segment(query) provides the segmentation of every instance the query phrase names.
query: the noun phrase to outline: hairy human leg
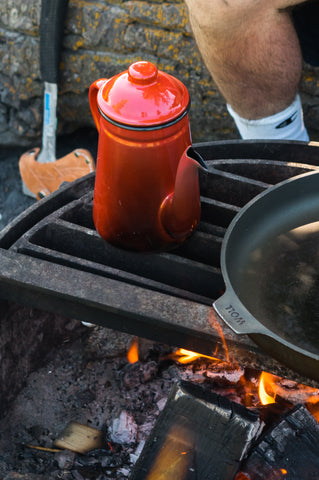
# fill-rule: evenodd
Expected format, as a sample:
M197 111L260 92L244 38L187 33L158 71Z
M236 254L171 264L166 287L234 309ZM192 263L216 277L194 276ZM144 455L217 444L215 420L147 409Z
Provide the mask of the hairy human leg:
M295 31L288 6L303 2L296 0L277 1L273 0L185 0L188 10L190 23L197 45L205 63L214 81L227 102L238 115L248 120L259 119L276 114L289 106L295 100L301 76L302 59L299 41Z

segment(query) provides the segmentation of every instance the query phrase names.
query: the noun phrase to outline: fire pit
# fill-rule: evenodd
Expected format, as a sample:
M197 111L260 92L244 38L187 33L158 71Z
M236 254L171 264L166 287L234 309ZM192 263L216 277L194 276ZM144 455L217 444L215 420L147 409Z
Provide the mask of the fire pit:
M90 175L70 185L64 185L54 194L31 207L0 233L0 290L3 299L31 306L32 310L25 308L25 338L45 312L45 323L49 333L51 325L55 340L45 364L36 372L29 376L24 391L21 376L17 379L16 398L13 405L12 387L9 393L5 387L10 374L20 365L19 352L11 355L11 369L7 369L1 385L7 414L3 422L1 445L8 439L9 450L15 445L13 460L30 461L28 468L39 475L45 475L45 468L52 473L52 478L128 478L134 457L139 455L142 444L150 433L172 387L178 379L208 384L223 395L247 405L239 400L238 385L242 395L252 401L261 370L265 370L310 386L318 387L315 381L302 377L266 355L247 337L236 337L214 314L210 304L222 294L224 286L219 267L219 254L224 233L229 223L243 205L257 194L275 183L298 174L318 169L319 151L317 146L286 142L271 143L234 141L197 145L197 149L209 164L209 175L200 177L201 187L202 219L197 232L180 247L170 252L154 254L136 254L117 249L103 242L95 232L91 217L94 176ZM72 420L103 429L107 424L108 453L98 451L86 458L55 452L35 451L31 447L42 445L47 448L67 423ZM218 362L202 360L191 366L175 366L168 345L182 347L218 358ZM131 335L152 340L141 357L142 362L128 364L126 354ZM21 307L3 304L7 311L6 325L22 325ZM132 436L121 437L112 422L116 419ZM85 329L78 320L87 321L107 328ZM243 395L242 377L256 387ZM3 470L7 476L9 462L6 452ZM38 334L32 341L46 347ZM48 460L48 455L55 455L55 460ZM9 427L9 416L14 420ZM52 415L57 406L58 415ZM16 431L22 423L22 432ZM40 385L46 385L40 393Z
M300 444L295 445L294 441L311 441L318 436L319 427L302 412L298 411L297 436L294 429L289 430L283 413L295 416L293 406L300 403L307 404L309 409L318 409L318 390L271 377L271 383L260 382L260 372L250 368L243 369L234 362L227 363L207 358L199 358L187 351L172 352L170 348L162 344L140 341L139 360L129 364L126 354L132 338L127 335L100 327L86 329L69 323L62 343L51 350L45 364L28 376L21 391L11 403L6 415L0 422L0 476L4 479L21 478L25 480L61 479L68 480L123 480L128 478L145 479L152 457L157 472L166 471L169 478L184 480L191 478L230 479L243 459L242 452L248 454L261 431L264 422L269 429L274 423L279 431L274 430L275 438L279 439L279 454L282 441L286 438L293 448L287 453L296 455L296 449L300 449ZM66 427L76 429L78 425L101 431L102 446L81 454L75 447L79 442L78 438L67 439ZM244 472L252 472L255 465L264 466L268 437L253 455ZM161 469L154 457L163 441L170 453ZM174 466L182 454L183 466L187 466L188 476L174 476ZM214 472L218 464L219 477L194 477L201 471ZM276 399L277 403L263 407L258 394L258 385L267 402ZM318 457L311 449L311 468L318 465ZM265 475L257 480L284 479L285 477ZM286 460L272 469L274 473L287 466ZM202 459L202 467L198 470L198 455L191 457L197 450ZM56 439L64 441L65 449L56 447ZM172 426L178 427L174 434L166 437ZM193 433L187 437L184 431L187 426ZM220 452L219 434L225 448ZM255 479L254 476L243 476L239 480ZM37 319L37 312L33 311L33 321ZM205 388L204 393L198 393L199 387ZM270 441L270 445L276 450L276 443ZM180 397L182 404L174 405ZM266 463L268 474L271 464ZM306 459L301 456L303 467ZM298 476L286 477L295 480ZM304 451L308 454L306 442ZM216 465L211 464L215 457Z

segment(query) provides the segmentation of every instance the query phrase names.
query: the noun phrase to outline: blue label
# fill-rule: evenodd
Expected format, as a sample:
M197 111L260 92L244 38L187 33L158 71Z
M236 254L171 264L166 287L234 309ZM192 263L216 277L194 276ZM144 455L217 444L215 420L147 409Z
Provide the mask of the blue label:
M45 93L44 106L45 111L44 112L44 124L47 125L50 123L50 95L49 93Z

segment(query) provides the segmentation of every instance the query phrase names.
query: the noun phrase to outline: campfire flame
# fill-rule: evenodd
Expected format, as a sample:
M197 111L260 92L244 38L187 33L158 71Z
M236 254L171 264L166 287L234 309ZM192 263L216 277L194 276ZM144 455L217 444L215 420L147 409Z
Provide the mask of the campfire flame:
M264 406L271 404L286 402L292 406L302 402L305 405L319 423L319 389L296 383L282 378L264 371L260 374L258 386L258 396L260 404ZM205 359L211 362L218 363L224 363L221 359L216 357L202 354L182 348L178 348L177 350L166 357L184 365L192 363L199 359ZM129 363L133 364L139 361L139 344L138 337L134 337L128 350L127 355L127 359ZM256 387L252 384L243 380L244 385L245 383L246 394L250 392L252 396L254 395L251 389ZM225 340L221 334L227 358L226 364L230 364L228 349ZM244 403L247 407L255 405L249 404Z
M191 351L183 348L179 348L174 352L168 355L168 359L169 358L178 362L178 363L185 364L191 363L200 358L204 358L216 362L221 362L218 358L211 356L206 355ZM138 338L136 337L132 340L127 353L127 359L129 363L133 364L139 361L139 347Z
M132 364L138 362L139 358L139 352L138 339L136 336L132 341L127 353L127 358L128 362Z
M274 386L273 378L274 376L270 374L263 371L260 377L258 393L259 393L259 398L262 405L267 405L272 403L276 403L276 394L273 390L273 384ZM266 391L271 391L271 394Z
M319 390L315 388L311 387L291 381L286 380L274 375L262 371L259 382L259 398L262 405L265 405L277 402L276 398L287 401L292 405L299 403L303 403L317 420L319 423Z
M217 362L221 361L218 358L201 354L181 348L180 348L170 355L170 359L171 358L182 364L186 364L191 363L196 360L200 358L204 358L213 361Z

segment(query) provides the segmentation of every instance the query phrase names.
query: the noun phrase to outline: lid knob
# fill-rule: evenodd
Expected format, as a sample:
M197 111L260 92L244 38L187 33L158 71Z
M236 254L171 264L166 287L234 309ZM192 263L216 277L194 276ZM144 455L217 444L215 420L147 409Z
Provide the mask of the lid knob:
M128 77L131 82L145 85L153 83L157 79L158 70L155 65L149 62L145 61L140 61L132 64L128 69Z

